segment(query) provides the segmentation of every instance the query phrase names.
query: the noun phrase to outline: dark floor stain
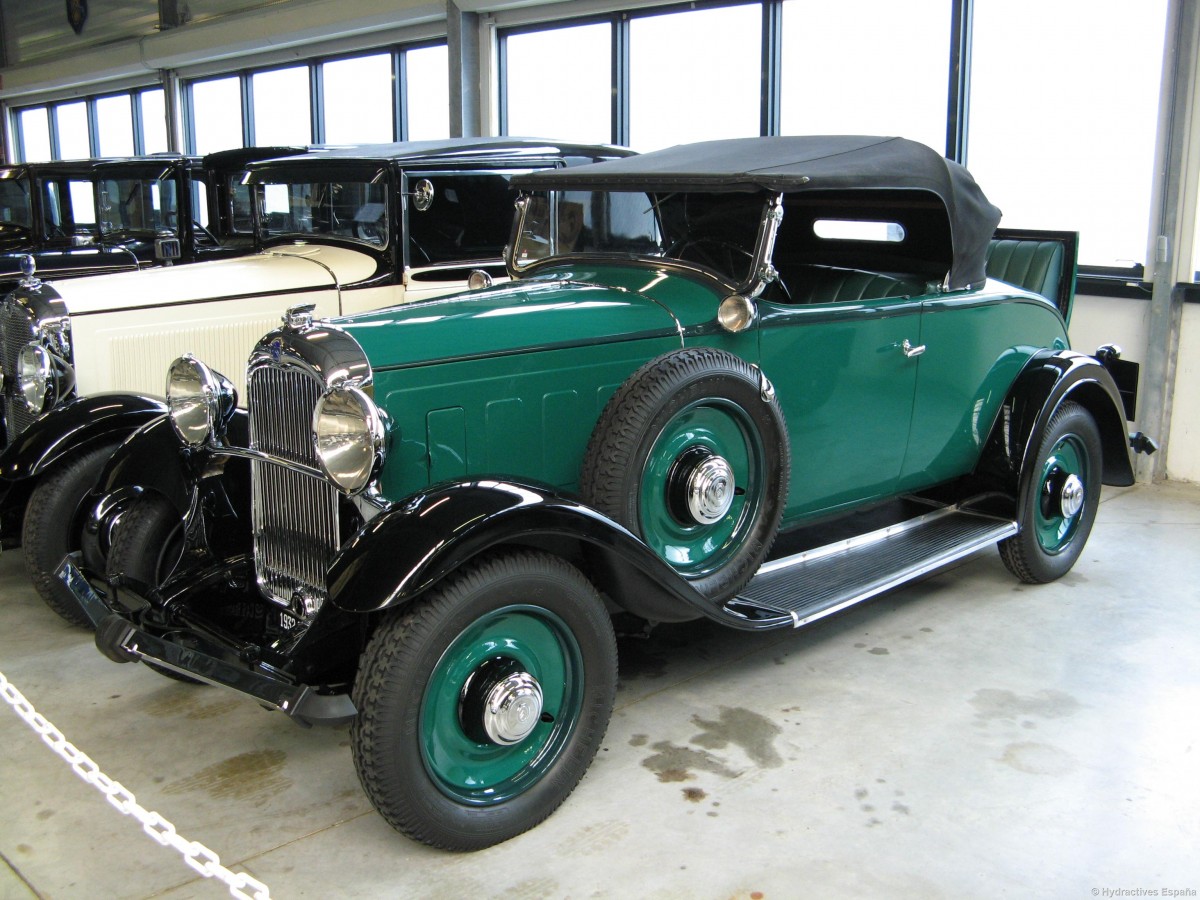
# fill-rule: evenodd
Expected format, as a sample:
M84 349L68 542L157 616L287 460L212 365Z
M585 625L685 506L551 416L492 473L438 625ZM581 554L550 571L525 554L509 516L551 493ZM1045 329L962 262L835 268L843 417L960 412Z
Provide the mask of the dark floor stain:
M891 808L893 811L906 816L910 814L910 810L909 807L898 802L894 802Z
M655 773L660 782L678 782L694 779L693 770L708 772L726 778L734 778L742 773L729 768L720 758L707 752L678 746L669 741L661 741L652 745L655 754L642 760L642 765Z
M243 753L206 768L189 777L175 781L163 788L164 794L182 794L200 789L216 799L259 800L263 802L291 786L292 782L282 774L286 753L276 750L264 750Z
M868 646L864 643L859 642L861 643L856 643L852 646L857 649L864 649Z
M45 820L55 815L55 811L51 809L45 809L38 812L36 816L38 820Z
M1025 773L1039 775L1059 776L1068 774L1076 769L1078 764L1073 756L1066 751L1051 745L1029 742L1009 743L999 762Z
M699 803L708 797L707 793L701 789L689 787L681 790L685 799L693 803Z
M215 692L205 691L199 685L182 686L177 690L165 691L142 705L142 711L158 718L182 716L190 720L205 720L219 717L244 704L240 698L224 692Z
M923 627L919 630L924 633L933 633L934 629L927 627Z
M1082 707L1078 700L1066 693L1055 690L1043 690L1028 696L1019 696L1012 691L993 689L980 689L969 702L976 710L976 719L984 721L999 719L1016 719L1020 717L1038 717L1050 719L1066 718L1078 712Z
M775 740L782 732L780 726L760 714L742 708L720 707L718 721L706 720L697 715L693 717L693 723L705 730L691 738L690 742L710 750L723 749L730 744L738 745L756 765L769 768L780 767L783 761L773 745Z
M888 649L880 647L875 647L868 651L871 655L889 655Z
M649 739L647 735L639 733L631 736L628 744L633 747L638 747L645 746L648 742Z
M33 846L23 843L19 843L21 844L17 844L16 848L20 853L25 854L31 854L33 851Z

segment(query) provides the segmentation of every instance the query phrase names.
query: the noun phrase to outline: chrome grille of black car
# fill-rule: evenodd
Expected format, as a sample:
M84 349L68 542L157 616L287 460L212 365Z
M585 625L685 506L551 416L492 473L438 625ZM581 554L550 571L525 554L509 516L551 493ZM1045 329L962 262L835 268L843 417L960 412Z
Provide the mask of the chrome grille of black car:
M18 356L22 348L32 340L35 334L34 317L28 309L18 303L9 301L0 305L0 370L3 374L3 400L7 439L10 443L31 424L36 417L25 403L18 388L16 379Z
M254 556L259 587L269 599L289 607L299 595L298 614L313 613L327 597L326 574L339 543L338 492L328 481L275 463L257 461L252 464ZM321 393L322 383L301 368L286 366L263 366L252 371L248 386L251 447L273 458L320 470L313 446L311 426L314 410Z

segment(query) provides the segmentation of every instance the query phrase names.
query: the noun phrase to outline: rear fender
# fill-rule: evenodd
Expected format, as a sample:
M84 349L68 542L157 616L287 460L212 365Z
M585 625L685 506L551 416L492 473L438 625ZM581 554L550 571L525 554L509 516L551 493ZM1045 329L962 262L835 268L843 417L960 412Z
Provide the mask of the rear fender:
M1068 400L1083 406L1092 415L1100 432L1103 454L1102 482L1107 485L1126 486L1134 484L1134 469L1121 394L1111 374L1096 358L1072 351L1047 352L1034 355L1015 381L992 429L977 474L994 481L999 480L1001 489L1016 495L1020 485L1020 475L1038 450L1037 443L1055 412Z
M542 485L504 481L478 481L440 485L392 506L373 519L346 544L334 560L329 573L330 603L347 612L371 613L404 605L477 557L501 546L534 546L561 554L583 569L596 586L624 610L653 621L683 621L714 613L709 604L629 531L607 517Z

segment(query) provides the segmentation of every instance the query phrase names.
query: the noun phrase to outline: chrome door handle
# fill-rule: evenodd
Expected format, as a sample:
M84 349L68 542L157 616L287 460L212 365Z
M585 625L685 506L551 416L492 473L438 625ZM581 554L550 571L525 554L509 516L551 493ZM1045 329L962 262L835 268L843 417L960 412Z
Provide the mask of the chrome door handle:
M900 347L907 358L914 358L919 356L924 353L926 349L926 345L921 345L913 346L908 339L905 339Z

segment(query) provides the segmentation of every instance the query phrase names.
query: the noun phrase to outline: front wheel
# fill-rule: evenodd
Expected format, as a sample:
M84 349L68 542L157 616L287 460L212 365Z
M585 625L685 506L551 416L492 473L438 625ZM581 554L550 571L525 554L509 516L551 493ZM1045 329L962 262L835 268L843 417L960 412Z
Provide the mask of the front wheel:
M50 609L72 624L91 628L91 622L73 595L55 574L65 555L80 549L84 521L88 512L85 501L117 445L105 444L68 459L43 477L31 493L27 506L22 527L22 547L26 571L38 593Z
M1037 453L1023 474L1018 514L1018 534L999 543L1001 558L1008 569L1025 583L1045 583L1064 576L1078 559L1090 533L1098 507L1101 486L1102 446L1098 428L1089 412L1075 402L1065 402L1053 415L1042 436Z
M362 786L376 809L394 828L412 838L442 849L477 850L502 842L539 824L564 801L585 773L604 736L616 691L616 644L610 620L597 591L577 569L553 555L515 551L476 563L380 625L364 654L353 694L359 714L352 727L354 761Z
M107 576L111 579L118 577L151 589L161 586L176 566L182 554L184 528L182 520L175 508L163 497L152 493L144 493L122 515L119 523L114 529L107 560ZM147 668L170 679L190 684L201 684L200 680L146 661Z

